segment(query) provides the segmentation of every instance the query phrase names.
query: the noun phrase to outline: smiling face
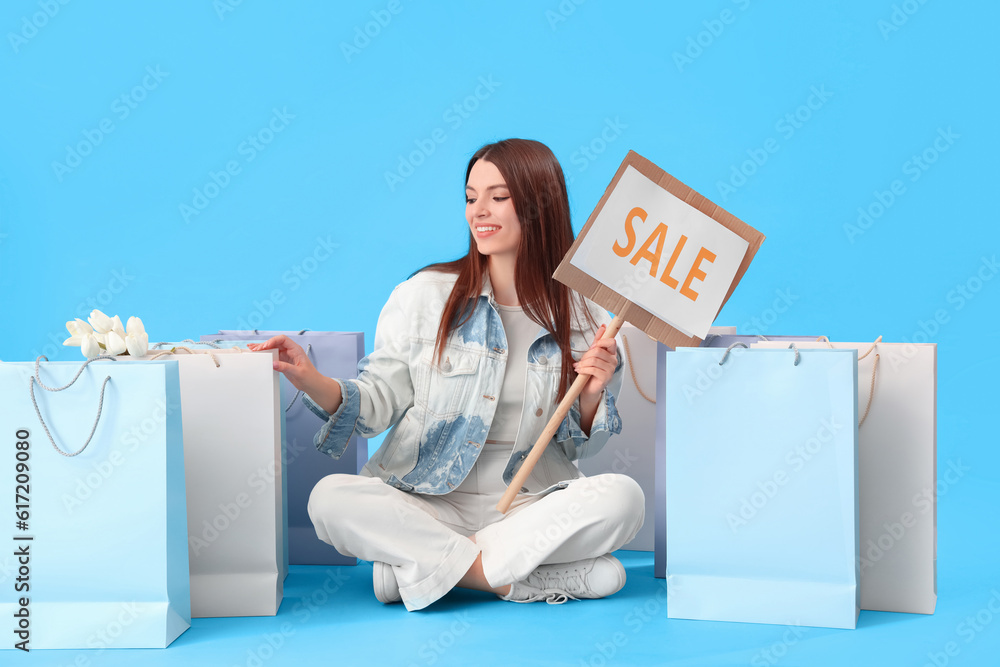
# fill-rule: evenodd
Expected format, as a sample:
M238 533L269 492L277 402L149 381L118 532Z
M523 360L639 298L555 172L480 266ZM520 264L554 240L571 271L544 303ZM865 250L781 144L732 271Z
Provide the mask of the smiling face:
M466 189L466 218L481 254L490 256L509 255L516 257L521 237L521 227L505 181L496 165L483 159L479 159L474 163L469 174Z

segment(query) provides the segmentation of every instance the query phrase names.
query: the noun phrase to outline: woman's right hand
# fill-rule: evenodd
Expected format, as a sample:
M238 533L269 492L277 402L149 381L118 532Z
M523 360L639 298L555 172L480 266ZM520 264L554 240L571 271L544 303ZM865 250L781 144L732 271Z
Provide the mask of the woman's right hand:
M279 359L273 363L274 370L283 373L295 388L307 393L316 383L316 379L319 373L301 346L285 335L277 335L262 343L250 343L246 346L253 351L262 351L276 348L279 352Z
M343 398L339 382L332 378L325 377L315 367L302 347L285 335L278 335L261 344L249 343L247 348L253 351L263 351L276 348L279 352L279 359L273 362L273 369L284 374L294 387L308 395L318 405L332 415L342 403Z

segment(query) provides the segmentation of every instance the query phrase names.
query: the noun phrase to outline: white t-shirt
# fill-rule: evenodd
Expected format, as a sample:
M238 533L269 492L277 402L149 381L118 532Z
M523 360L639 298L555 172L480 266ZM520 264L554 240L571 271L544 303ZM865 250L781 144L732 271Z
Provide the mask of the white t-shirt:
M541 327L527 316L520 306L497 305L507 339L507 362L502 387L498 397L498 405L486 441L487 448L501 448L512 450L518 432L524 397L524 389L528 348Z

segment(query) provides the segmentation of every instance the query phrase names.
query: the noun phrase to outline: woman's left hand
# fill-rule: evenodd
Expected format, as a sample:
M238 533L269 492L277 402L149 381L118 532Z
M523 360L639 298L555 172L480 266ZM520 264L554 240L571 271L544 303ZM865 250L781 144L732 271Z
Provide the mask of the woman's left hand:
M593 399L598 397L611 380L617 363L616 344L616 339L611 337L601 340L607 326L602 324L596 333L594 341L591 346L574 365L574 370L579 374L588 373L591 377L582 390L582 396Z

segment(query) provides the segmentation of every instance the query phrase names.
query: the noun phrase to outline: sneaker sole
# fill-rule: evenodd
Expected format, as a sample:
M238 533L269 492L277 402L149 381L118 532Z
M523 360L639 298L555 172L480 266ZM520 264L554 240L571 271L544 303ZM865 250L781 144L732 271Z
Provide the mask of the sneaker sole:
M378 601L384 604L389 604L401 601L401 597L398 595L398 587L389 565L377 561L373 566L374 593ZM397 592L395 596L390 596L386 595L386 591L396 588Z

